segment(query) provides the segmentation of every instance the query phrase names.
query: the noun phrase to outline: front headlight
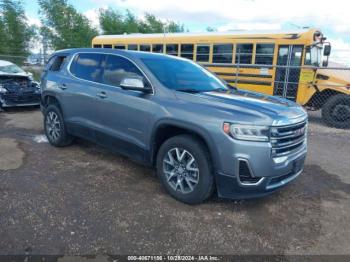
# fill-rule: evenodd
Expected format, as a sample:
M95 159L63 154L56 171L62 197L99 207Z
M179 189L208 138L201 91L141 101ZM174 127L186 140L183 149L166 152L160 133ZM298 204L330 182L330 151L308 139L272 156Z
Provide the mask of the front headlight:
M230 136L234 138L239 140L256 141L269 141L269 138L270 130L268 126L247 125L226 123L226 121L223 126L223 131Z
M0 93L7 93L7 89L5 89L0 83Z

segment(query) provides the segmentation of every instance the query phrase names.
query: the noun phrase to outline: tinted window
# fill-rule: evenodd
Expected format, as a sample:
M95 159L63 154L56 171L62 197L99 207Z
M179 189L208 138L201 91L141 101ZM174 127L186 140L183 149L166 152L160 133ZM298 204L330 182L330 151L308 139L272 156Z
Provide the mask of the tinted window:
M232 63L232 58L233 44L214 44L213 49L213 63Z
M131 62L125 58L114 55L108 55L107 58L103 75L103 80L102 78L103 83L110 85L116 86L120 86L120 82L126 77L138 77L142 79L145 83L146 87L147 85L142 74L138 68Z
M166 87L173 90L181 90L183 91L188 90L191 92L197 92L211 91L217 89L227 89L223 82L207 70L191 61L187 60L174 59L167 57L162 57L158 58L141 58L144 63L158 80Z
M117 49L124 50L125 49L125 45L115 45L114 48Z
M101 64L105 57L106 56L102 54L90 53L86 53L84 54L79 54L75 57L73 62L70 68L71 73L77 77L83 79L96 82L99 82L100 78L101 71Z
M108 44L103 45L104 48L112 48L112 45Z
M176 44L167 44L166 47L166 53L170 55L174 55L177 56L178 54L178 45Z
M193 60L193 56L194 46L193 44L181 44L181 57L187 58Z
M197 50L196 61L199 62L209 62L210 45L197 45Z
M270 65L272 65L273 61L274 48L274 44L257 44L256 47L256 51L255 64Z
M102 48L102 45L100 44L96 44L92 46L95 48Z
M305 48L305 56L304 65L312 65L311 58L311 50L309 46Z
M159 53L163 53L163 44L153 44L152 47L152 52Z
M150 52L151 48L151 46L149 45L140 45L140 51Z
M235 62L238 64L251 64L252 62L253 44L237 44L236 51L236 58Z
M138 45L136 44L132 44L128 45L128 50L132 50L137 51L138 49Z

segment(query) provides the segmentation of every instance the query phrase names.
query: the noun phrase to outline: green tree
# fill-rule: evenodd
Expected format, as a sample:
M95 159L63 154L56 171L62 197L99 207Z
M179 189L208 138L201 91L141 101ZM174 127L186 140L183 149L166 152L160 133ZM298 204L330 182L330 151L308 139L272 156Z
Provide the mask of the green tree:
M56 50L60 49L82 47L90 47L92 38L98 34L97 30L91 26L89 20L83 15L77 12L73 6L69 4L67 0L38 0L40 8L39 12L41 16L41 21L43 25L41 32L44 32L44 36L46 37L52 48Z
M165 31L168 32L184 32L184 26L173 21L163 22L155 16L151 14L146 13L144 19L137 19L133 13L128 10L125 15L122 14L118 11L111 8L100 10L99 19L100 24L103 34L112 34L135 33L161 33Z
M17 58L8 59L16 63L20 63L25 59L20 56L25 57L30 53L29 48L29 44L31 39L34 35L34 28L29 26L24 11L23 4L21 1L11 0L0 0L0 53L12 56L17 56Z

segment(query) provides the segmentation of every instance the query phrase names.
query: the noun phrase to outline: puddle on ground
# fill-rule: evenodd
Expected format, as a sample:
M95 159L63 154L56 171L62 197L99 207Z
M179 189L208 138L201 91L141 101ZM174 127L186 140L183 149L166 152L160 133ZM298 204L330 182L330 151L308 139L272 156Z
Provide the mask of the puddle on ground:
M33 141L37 143L48 143L48 139L47 139L46 135L36 135L33 137Z

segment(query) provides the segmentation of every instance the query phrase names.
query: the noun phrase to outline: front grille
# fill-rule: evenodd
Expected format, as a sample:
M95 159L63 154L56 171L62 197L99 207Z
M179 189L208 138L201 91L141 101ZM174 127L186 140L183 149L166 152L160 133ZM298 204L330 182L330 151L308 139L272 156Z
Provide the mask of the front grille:
M40 101L40 94L28 93L30 94L22 94L6 93L8 94L3 94L3 99L4 99L6 103L12 104L21 103L35 103Z
M300 149L304 144L306 140L307 132L307 120L299 123L291 125L286 126L274 127L271 128L271 137L272 153L272 157L278 157L282 156L287 155Z
M262 178L258 177L253 177L248 166L248 164L246 161L240 160L239 163L239 178L242 183L251 184L256 183Z

